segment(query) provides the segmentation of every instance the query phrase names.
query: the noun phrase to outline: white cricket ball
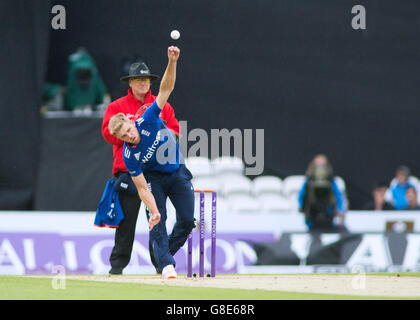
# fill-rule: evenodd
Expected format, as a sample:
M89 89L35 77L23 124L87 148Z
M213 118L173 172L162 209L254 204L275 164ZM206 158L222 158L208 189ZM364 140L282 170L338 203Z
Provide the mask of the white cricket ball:
M170 35L172 39L176 40L179 39L180 35L180 32L177 30L173 30Z

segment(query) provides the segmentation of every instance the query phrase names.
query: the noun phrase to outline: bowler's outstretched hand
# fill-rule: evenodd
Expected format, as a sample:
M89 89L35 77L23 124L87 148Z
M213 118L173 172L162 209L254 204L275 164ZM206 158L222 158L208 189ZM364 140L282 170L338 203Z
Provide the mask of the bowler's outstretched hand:
M176 62L178 59L180 55L180 49L178 47L174 46L170 46L168 49L168 59L171 61Z
M149 220L149 231L151 231L155 225L159 223L160 219L161 218L160 213L156 213L152 214L152 215Z

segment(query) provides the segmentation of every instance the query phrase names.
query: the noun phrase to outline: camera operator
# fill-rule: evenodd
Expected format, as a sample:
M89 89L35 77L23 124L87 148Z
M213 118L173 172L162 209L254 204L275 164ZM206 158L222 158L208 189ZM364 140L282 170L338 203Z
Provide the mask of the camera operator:
M306 172L306 179L299 193L298 199L299 203L299 210L305 214L305 222L310 231L335 232L344 231L344 227L343 222L344 214L347 209L347 203L345 195L339 189L333 174L332 166L325 155L320 154L315 156L310 163Z

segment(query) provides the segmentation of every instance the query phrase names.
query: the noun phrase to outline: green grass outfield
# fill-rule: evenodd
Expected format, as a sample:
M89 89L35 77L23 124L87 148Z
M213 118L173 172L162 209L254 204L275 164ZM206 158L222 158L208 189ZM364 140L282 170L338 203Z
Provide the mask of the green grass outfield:
M338 300L346 300L403 299L398 297L381 297L346 295L340 295L305 293L261 290L225 289L200 287L190 287L155 285L136 283L106 282L83 280L76 280L70 279L66 280L66 289L54 289L52 285L52 278L33 278L25 276L0 276L0 300L104 300L116 300L120 299L129 300L173 300L175 296L177 300L281 300L285 299L290 300ZM420 273L399 273L398 275L403 276L420 277ZM374 275L383 275L396 276L396 273L383 273Z

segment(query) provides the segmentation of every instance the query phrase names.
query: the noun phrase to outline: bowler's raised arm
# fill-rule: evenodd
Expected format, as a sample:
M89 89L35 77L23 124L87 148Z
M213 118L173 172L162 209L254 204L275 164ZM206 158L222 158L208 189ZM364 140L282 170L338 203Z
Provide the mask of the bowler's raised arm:
M180 49L174 46L168 47L168 64L162 79L158 95L156 99L156 103L161 110L163 108L175 86L176 74L176 68L178 59L180 55Z

